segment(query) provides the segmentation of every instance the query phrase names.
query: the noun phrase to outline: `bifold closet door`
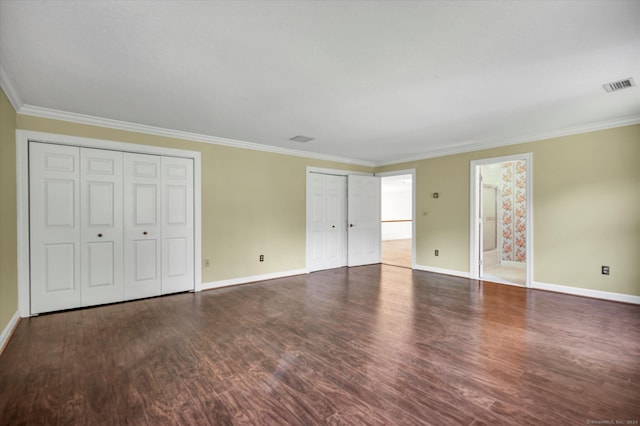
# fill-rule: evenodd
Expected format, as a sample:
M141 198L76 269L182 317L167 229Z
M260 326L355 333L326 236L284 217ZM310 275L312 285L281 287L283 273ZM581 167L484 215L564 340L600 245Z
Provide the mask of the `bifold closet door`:
M161 192L161 157L152 155L124 153L124 296L125 300L161 295L161 224L160 220Z
M310 248L309 269L312 271L335 268L346 266L347 262L346 200L347 176L330 175L311 173L309 177L310 181L311 204L310 209Z
M162 212L161 216L162 230L162 294L193 290L194 286L194 256L193 163L192 159L168 157L161 157L162 178L161 182L162 204Z
M80 187L79 183L80 169L80 149L76 147L39 143L29 143L30 190L29 196L30 210L30 246L31 314L77 307L81 304L80 267Z
M29 146L30 184L30 240L31 314L116 302L190 290L194 289L194 220L193 159L178 158L32 142Z
M124 300L123 275L123 152L96 149L80 148L80 166L81 256L81 306L87 306L115 302Z

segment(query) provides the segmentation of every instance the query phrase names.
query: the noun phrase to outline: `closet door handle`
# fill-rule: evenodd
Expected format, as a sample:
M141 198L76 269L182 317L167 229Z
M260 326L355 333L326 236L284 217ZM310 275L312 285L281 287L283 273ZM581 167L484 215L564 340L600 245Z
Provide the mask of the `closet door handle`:
M97 234L98 237L100 238L104 235L101 233Z
M354 227L355 225L354 224L350 224L349 227Z
M335 228L335 225L332 225L332 228Z
M143 235L147 235L148 233L149 232L145 231L144 230Z

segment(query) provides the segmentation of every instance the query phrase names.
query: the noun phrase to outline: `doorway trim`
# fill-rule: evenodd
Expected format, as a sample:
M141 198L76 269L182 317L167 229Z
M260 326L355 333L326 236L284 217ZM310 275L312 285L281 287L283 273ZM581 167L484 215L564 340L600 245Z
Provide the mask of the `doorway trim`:
M470 269L470 279L480 280L480 264L479 260L480 254L479 248L480 240L479 232L480 228L478 217L480 206L479 179L480 167L484 165L514 161L524 161L526 165L526 213L525 217L526 231L526 245L525 243L526 254L525 287L531 288L533 283L533 263L534 261L533 250L533 156L531 152L520 154L476 160L470 161L470 257L469 261Z
M383 178L385 177L403 175L412 175L412 243L412 252L411 269L416 269L416 185L416 168L406 169L379 173L375 173L375 176Z
M146 145L66 135L32 131L17 129L16 134L17 223L18 269L18 309L21 317L27 317L31 315L30 304L30 258L29 211L29 162L28 149L30 141L64 145L156 155L162 155L193 159L194 165L194 291L199 292L202 288L201 241L202 237L201 226L201 153L197 151L192 151L162 147L153 145Z

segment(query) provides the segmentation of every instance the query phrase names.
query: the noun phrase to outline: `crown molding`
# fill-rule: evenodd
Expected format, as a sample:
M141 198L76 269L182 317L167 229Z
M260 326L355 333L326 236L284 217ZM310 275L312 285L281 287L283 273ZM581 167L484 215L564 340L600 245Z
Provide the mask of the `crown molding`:
M0 86L6 95L10 102L16 112L20 110L24 105L22 100L20 96L13 83L13 81L9 75L5 70L2 64L0 64Z
M441 157L458 154L527 143L597 131L626 126L640 124L640 115L634 115L620 118L592 123L585 125L576 126L539 133L526 135L514 138L507 138L491 141L481 141L433 150L416 155L382 162L375 162L376 167L392 165L415 161Z
M0 82L11 102L18 114L65 121L81 124L187 140L225 146L306 158L337 162L368 167L380 167L489 149L532 142L631 125L640 124L640 115L630 116L545 132L526 135L514 138L507 138L489 141L481 141L436 149L412 156L398 158L391 160L377 162L343 157L273 146L169 129L63 111L30 105L23 105L19 108L15 107L22 102L11 84L8 76L0 65Z
M140 124L63 111L30 105L23 105L17 112L22 115L65 121L75 123L160 136L181 139L198 142L266 152L328 161L371 167L375 166L374 162L305 151L279 147L194 133L187 132Z

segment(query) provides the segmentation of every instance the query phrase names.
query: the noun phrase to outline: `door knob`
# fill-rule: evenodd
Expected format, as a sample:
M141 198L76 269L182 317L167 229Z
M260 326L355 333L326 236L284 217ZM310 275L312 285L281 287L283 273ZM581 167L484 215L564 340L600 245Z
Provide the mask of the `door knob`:
M349 227L354 227L354 224L350 224Z
M97 234L97 236L101 238L103 235L104 234L101 233Z
M332 225L332 228L335 228L335 225Z
M149 232L145 231L144 230L143 235L147 235L148 233Z

